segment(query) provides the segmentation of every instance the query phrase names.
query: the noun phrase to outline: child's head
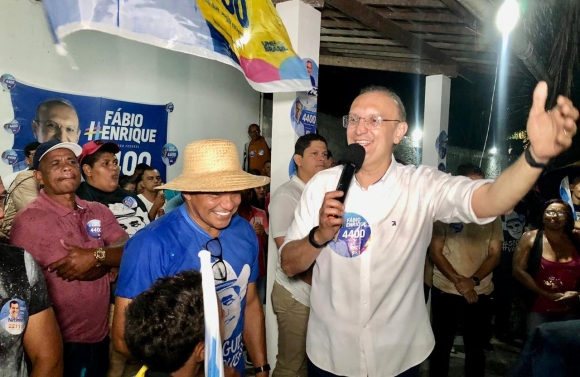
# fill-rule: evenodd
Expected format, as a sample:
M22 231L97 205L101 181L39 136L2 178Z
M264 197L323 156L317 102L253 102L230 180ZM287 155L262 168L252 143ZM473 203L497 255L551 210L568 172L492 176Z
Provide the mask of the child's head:
M205 329L204 325L204 311L201 273L194 271L184 271L172 277L167 277L159 279L147 290L138 295L128 306L125 318L125 341L131 354L145 364L151 371L171 374L183 368L187 361L193 357L196 364L200 364L203 370Z

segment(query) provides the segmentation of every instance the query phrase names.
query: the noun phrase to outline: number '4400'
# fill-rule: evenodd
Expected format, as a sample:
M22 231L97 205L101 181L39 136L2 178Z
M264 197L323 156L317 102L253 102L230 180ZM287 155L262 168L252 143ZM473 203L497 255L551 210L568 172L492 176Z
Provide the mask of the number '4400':
M366 233L365 229L355 229L353 230L345 230L342 235L342 238L364 238Z
M222 3L227 10L231 15L235 15L238 20L240 24L243 28L247 28L249 23L247 12L246 0L222 0Z

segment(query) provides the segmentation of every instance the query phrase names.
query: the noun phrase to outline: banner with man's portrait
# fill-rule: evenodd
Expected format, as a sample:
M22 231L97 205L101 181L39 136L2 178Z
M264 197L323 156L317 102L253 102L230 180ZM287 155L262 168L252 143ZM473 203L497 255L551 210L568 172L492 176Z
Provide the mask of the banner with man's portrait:
M164 180L166 176L167 150L167 135L168 113L171 109L165 105L151 105L52 91L38 88L22 83L16 79L9 90L14 114L14 119L1 119L4 123L4 132L15 135L12 149L2 151L2 162L11 165L13 172L28 169L23 151L25 145L34 141L43 142L56 138L62 141L75 142L82 146L88 141L97 140L112 141L118 144L121 150L118 156L122 175L131 175L138 163L146 163L156 168Z

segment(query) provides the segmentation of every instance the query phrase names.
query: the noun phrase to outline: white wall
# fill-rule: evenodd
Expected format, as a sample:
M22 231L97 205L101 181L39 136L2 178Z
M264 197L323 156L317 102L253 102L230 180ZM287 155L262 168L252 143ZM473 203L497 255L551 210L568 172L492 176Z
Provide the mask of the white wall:
M234 141L241 156L244 143L248 140L247 127L250 123L259 123L259 94L248 85L242 73L236 69L221 63L159 48L96 32L80 32L72 35L64 41L80 70L73 70L67 60L56 53L41 4L27 0L2 0L2 14L6 15L0 23L0 74L9 73L17 79L29 84L51 90L109 98L140 103L163 104L172 101L176 109L169 116L168 141L176 145L180 153L177 163L168 168L168 180L176 177L182 170L182 154L186 145L195 140L211 138L222 138ZM0 92L0 125L14 119L9 92ZM0 128L0 151L12 148L13 137ZM0 161L0 176L11 173L12 168Z

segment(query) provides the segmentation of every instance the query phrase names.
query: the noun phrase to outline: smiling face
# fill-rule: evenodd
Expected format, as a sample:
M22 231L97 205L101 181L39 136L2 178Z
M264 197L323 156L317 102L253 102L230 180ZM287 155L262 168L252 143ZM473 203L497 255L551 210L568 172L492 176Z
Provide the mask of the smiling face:
M80 133L78 116L75 110L67 105L64 104L60 105L54 106L42 113L39 117L41 119L34 120L32 125L34 134L38 142L42 143L55 138L63 142L69 142L78 143Z
M217 237L222 229L226 228L230 223L231 219L236 212L241 201L241 196L240 192L215 193L184 193L183 194L188 212L193 221L208 233L211 237Z
M19 304L16 302L14 302L10 304L10 310L9 308L10 314L10 318L11 316L14 320L15 319L18 317L19 311Z
M40 184L44 186L44 190L47 195L61 195L75 193L80 184L81 176L77 158L73 152L67 149L59 148L47 153L40 161L38 170L34 172L35 177Z
M390 164L394 144L398 144L400 142L407 131L407 123L403 122L387 121L387 119L395 120L400 118L397 106L394 100L386 94L378 91L363 94L357 97L351 106L349 115L361 118L358 125L355 127L347 126L347 138L348 144L357 143L364 147L366 152L363 169L376 169L384 165L386 170ZM377 128L367 123L368 117L376 117L380 116L383 120Z
M87 164L83 164L83 169L85 176L85 178L88 184L105 192L113 192L118 187L118 183L120 168L118 164L118 161L114 153L110 152L95 152L100 153L98 157L95 161L92 167Z

